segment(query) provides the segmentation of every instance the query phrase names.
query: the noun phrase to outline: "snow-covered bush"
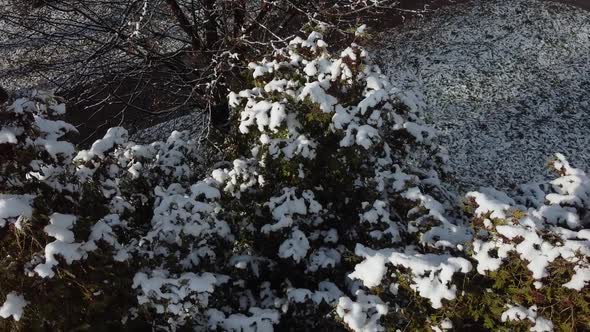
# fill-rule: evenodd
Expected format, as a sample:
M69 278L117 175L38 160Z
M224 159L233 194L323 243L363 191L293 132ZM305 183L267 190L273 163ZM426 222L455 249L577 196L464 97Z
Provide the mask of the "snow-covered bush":
M65 111L65 105L49 92L35 91L30 97L17 99L10 105L0 110L1 125L0 134L0 224L2 237L0 278L1 282L0 296L20 300L20 308L28 304L24 314L13 314L14 320L24 320L23 324L29 328L71 329L90 324L99 328L121 323L120 319L136 301L135 295L129 292L137 267L145 264L128 259L138 250L138 241L148 227L154 198L154 187L182 180L187 181L196 167L191 162L193 145L185 141L182 133L173 133L169 142L157 142L145 147L126 142L127 132L121 128L110 129L104 138L94 143L90 149L77 152L67 138L77 132L73 126L58 119Z
M66 140L75 128L55 118L64 112L64 105L49 93L36 93L1 110L0 226L2 258L0 296L7 299L0 309L1 323L28 328L48 327L56 330L112 328L125 324L169 330L184 328L237 331L304 330L331 330L342 327L355 331L378 331L387 329L446 330L456 327L485 326L491 328L523 325L540 331L566 322L563 311L555 315L551 308L558 303L588 313L589 237L585 228L590 201L588 175L569 166L562 156L553 164L562 176L549 184L523 187L523 196L513 199L490 188L468 194L466 206L457 205L456 195L445 191L438 174L447 154L436 145L435 133L420 121L420 101L410 93L396 89L371 61L363 48L355 44L338 53L329 52L321 34L314 31L305 38L297 38L259 62L250 63L251 88L229 94L234 127L218 141L214 165L202 159L212 154L185 132L173 132L166 141L141 146L130 141L124 128L112 128L87 150L78 151Z
M487 328L497 328L499 314L502 321L522 321L520 327L530 327L530 331L549 331L554 329L566 331L583 330L590 326L590 218L590 179L584 171L571 167L562 154L557 154L550 165L560 177L546 183L534 183L521 186L517 197L511 198L506 194L491 188L483 188L478 192L467 193L467 208L473 216L474 239L470 247L471 256L476 262L477 275L469 276L472 288L461 305L474 316L484 319Z
M139 304L160 314L160 324L169 326L204 325L225 330L255 329L262 330L272 327L327 328L341 321L357 330L380 326L380 317L387 313L388 306L368 289L379 284L378 279L364 280L368 268L386 270L385 261L356 264L370 249L362 244L402 257L399 262L392 258L392 264L410 265L410 272L404 275L417 284L420 269L445 276L434 282L452 288L449 277L456 271L468 272L469 261L437 253L464 236L464 230L442 216L445 208L433 197L444 196L433 168L444 155L431 143L435 133L421 124L413 97L395 89L370 61L361 46L353 45L337 55L330 55L320 33L314 32L305 39L298 38L263 61L251 64L253 88L229 95L236 125L223 144L226 162L221 162L199 181L180 180L167 186L156 186L151 227L139 241L138 257L151 262L135 274L132 287L137 290ZM428 252L423 261L433 260L441 262L419 267L407 262ZM436 303L439 292L426 292ZM422 252L411 247L421 244L427 247ZM421 281L422 287L429 287L428 281Z
M441 298L454 299L455 293L451 279L454 273L471 271L469 260L453 256L457 244L468 238L469 228L448 217L445 205L438 200L446 200L446 192L441 188L435 169L445 154L433 144L434 132L420 123L417 102L413 96L395 89L371 62L363 49L355 44L335 56L329 53L320 33L313 32L306 39L296 38L287 47L258 63L251 63L255 88L230 94L230 103L236 110L237 130L233 153L252 168L247 186L240 188L240 202L249 204L241 207L240 220L253 234L247 249L272 261L277 266L270 284L279 282L288 286L276 290L278 295L288 294L280 322L289 321L291 325L311 327L323 319L337 319L353 330L381 329L383 317L398 304L402 306L405 299L397 299L391 293L381 297L393 285L392 274L408 282L414 291L431 301L434 307L441 306ZM318 311L318 285L327 279L338 291L323 302L328 305L327 311ZM312 318L302 321L299 306L293 306L292 299L306 299ZM290 287L307 296L290 297ZM330 306L336 306L336 317L330 317Z
M14 320L25 320L30 328L44 326L50 327L63 321L63 312L76 313L78 321L86 313L94 312L93 308L88 306L80 310L85 295L91 298L98 289L108 290L110 286L102 287L103 280L95 280L80 266L74 263L88 258L89 250L84 249L77 235L84 232L89 226L87 219L93 220L95 213L100 214L103 207L100 201L91 199L91 190L85 190L80 182L76 180L76 169L73 163L76 148L65 139L76 131L72 125L56 119L65 112L65 105L48 93L36 92L29 98L16 99L12 104L0 110L1 125L0 136L1 163L0 168L0 223L2 236L0 277L1 281L0 298L6 297L6 303L18 301L21 314L13 315ZM44 305L30 307L34 299ZM68 269L55 269L60 264ZM79 321L72 324L83 324Z

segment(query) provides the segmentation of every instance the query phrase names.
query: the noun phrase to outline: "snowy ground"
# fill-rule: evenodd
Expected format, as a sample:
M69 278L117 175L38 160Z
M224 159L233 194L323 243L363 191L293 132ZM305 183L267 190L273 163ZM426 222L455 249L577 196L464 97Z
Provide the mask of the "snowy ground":
M441 131L443 143L449 149L451 174L458 189L465 190L488 184L504 190L516 184L543 178L546 174L545 165L554 152L561 152L577 167L588 169L590 165L590 12L578 8L537 0L480 0L469 4L447 7L429 18L409 23L385 34L376 56L385 72L403 87L414 89L425 96L427 121Z
M166 141L172 131L176 130L179 131L189 131L192 138L193 137L198 137L207 133L206 132L208 117L196 110L195 111L185 115L162 122L153 126L138 130L131 134L130 140L140 144L148 144L155 141Z
M576 167L590 169L590 12L575 7L538 0L476 0L471 3L446 7L427 19L410 22L383 35L383 44L376 46L376 56L385 72L403 88L414 89L423 95L426 102L426 116L429 123L441 131L443 144L449 149L453 181L461 191L489 185L502 189L508 189L515 184L541 179L546 176L545 163L554 152L562 152ZM139 132L132 138L139 142L146 142L154 138L165 139L169 131L190 129L201 132L203 120L198 115L178 118ZM8 75L1 75L3 70L8 70L0 57L0 82L10 89L14 78L7 82Z

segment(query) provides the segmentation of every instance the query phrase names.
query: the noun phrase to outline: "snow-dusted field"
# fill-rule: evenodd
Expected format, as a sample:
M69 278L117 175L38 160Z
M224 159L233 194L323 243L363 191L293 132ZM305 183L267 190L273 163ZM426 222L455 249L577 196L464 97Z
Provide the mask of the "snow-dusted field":
M427 121L441 131L443 144L449 149L451 173L458 188L464 190L486 185L507 189L516 184L544 178L546 161L555 152L561 152L577 167L588 169L590 165L590 12L575 7L536 0L480 0L469 4L446 7L427 19L409 23L385 34L376 56L385 72L403 87L413 89L424 95Z
M426 120L442 133L442 142L449 150L453 181L461 191L489 185L501 189L508 189L515 184L538 180L546 176L545 163L556 152L562 152L576 167L590 169L590 12L579 8L540 0L476 0L466 4L445 7L426 19L410 22L383 34L383 42L374 49L384 71L404 89L413 89L424 96ZM190 116L170 121L134 135L135 140L143 142L170 130L201 130L200 121ZM12 70L5 57L0 56L0 84L11 90L28 85L10 74ZM9 52L14 56L19 54L18 50L3 49L0 54ZM27 76L28 84L40 82Z
M146 128L138 130L131 134L130 140L140 144L148 144L154 141L165 141L173 130L182 131L188 131L191 137L198 137L206 133L207 123L206 124L207 118L202 112L195 110L194 112L175 118L168 120Z

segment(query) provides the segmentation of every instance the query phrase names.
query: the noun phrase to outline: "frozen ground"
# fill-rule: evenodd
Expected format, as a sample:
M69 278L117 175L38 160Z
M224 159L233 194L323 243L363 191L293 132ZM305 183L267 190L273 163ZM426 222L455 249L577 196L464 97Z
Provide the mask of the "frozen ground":
M441 131L443 144L449 149L452 181L461 191L475 189L484 184L507 190L515 184L537 180L546 176L545 165L549 157L560 151L576 166L588 170L590 166L590 12L575 7L538 0L477 0L467 4L446 7L427 19L413 21L383 35L383 44L376 46L376 56L385 72L403 88L414 89L425 97L427 121ZM198 135L202 129L202 119L195 115L175 119L139 132L132 138L141 143L155 138L165 139L170 130L195 130ZM9 68L1 55L6 52L19 56L15 50L0 50L0 83L9 89L16 79L8 74Z
M425 97L427 121L441 132L443 144L449 149L452 180L461 191L485 185L491 185L501 189L508 189L513 185L543 178L546 174L545 166L550 156L560 151L577 167L588 170L590 165L590 11L546 1L524 0L480 0L470 4L446 7L428 19L412 22L385 34L376 56L385 72L403 87L416 90Z
M172 131L176 130L179 131L189 131L192 137L198 137L207 133L206 132L208 117L195 110L194 112L162 122L153 126L138 130L133 133L130 138L133 141L140 144L148 144L155 141L166 141Z

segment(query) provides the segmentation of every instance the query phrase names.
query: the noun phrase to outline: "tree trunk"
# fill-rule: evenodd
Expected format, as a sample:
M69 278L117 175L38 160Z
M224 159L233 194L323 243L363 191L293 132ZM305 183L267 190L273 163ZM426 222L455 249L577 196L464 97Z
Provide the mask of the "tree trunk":
M0 104L2 104L8 101L9 96L6 90L4 90L0 85Z
M206 51L212 51L219 38L217 28L217 21L218 17L215 6L215 0L204 0L203 4L205 15L205 35Z
M176 0L166 0L166 4L167 3L178 22L183 31L191 38L191 40L193 51L197 51L201 49L201 45L195 30L193 26L190 23L188 19L184 14L182 10Z

